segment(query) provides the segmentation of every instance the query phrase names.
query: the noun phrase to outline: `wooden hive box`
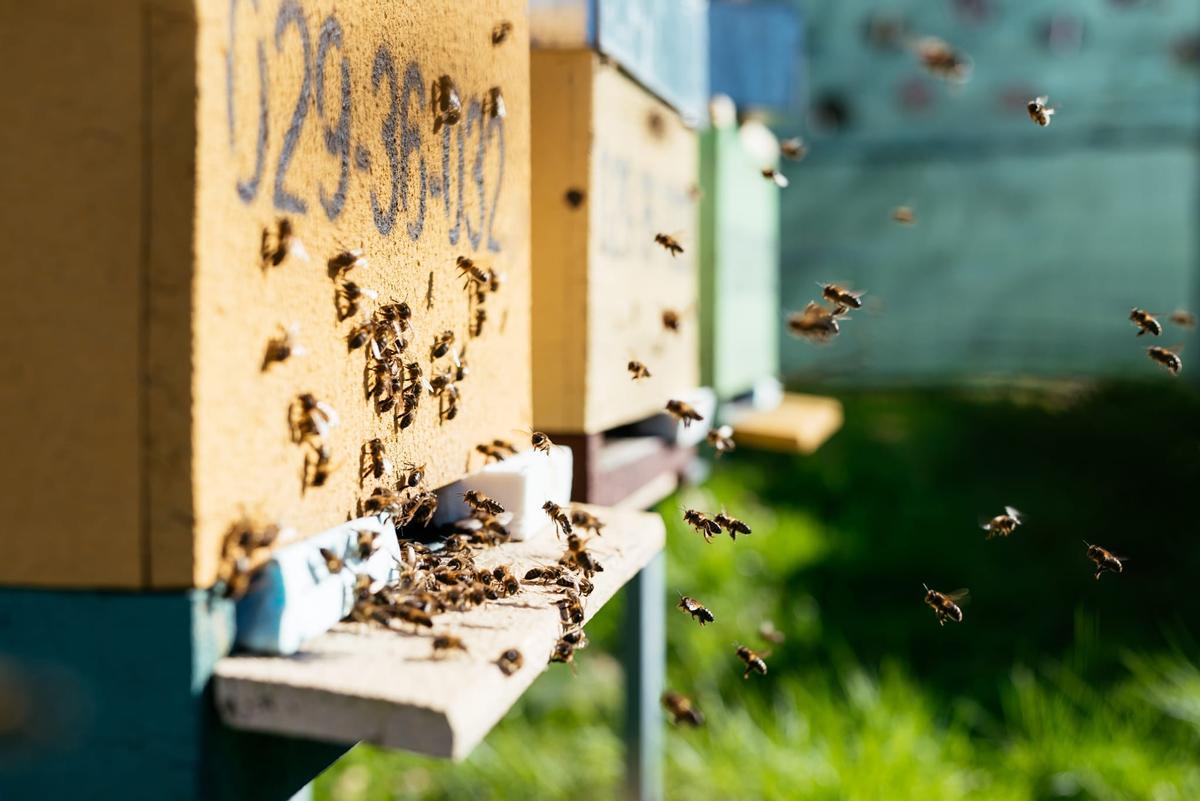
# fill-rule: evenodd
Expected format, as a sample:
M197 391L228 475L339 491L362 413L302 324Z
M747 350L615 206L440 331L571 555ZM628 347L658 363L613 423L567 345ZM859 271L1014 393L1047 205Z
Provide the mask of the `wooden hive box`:
M596 54L588 50L536 51L532 54L533 132L533 300L534 422L540 430L571 433L594 433L656 414L673 395L695 388L699 379L696 226L698 139L674 112ZM675 258L654 241L656 233L676 234L686 249ZM635 359L646 363L653 377L633 382L626 364ZM681 315L678 332L664 329L661 312L669 309Z
M64 0L45 4L7 4L0 13L0 69L7 77L0 169L20 191L0 215L0 237L25 298L0 321L0 415L9 458L0 469L0 515L8 532L0 584L144 588L212 585L224 532L240 513L314 532L347 519L360 496L359 457L363 442L380 436L393 463L424 463L429 486L443 485L465 474L474 444L530 425L529 60L526 8L519 0L440 4L436 14L416 0L265 0L246 2ZM434 333L451 329L470 365L458 416L439 425L438 399L425 396L412 426L401 432L364 397L365 349L348 352L347 337L358 318L339 320L327 260L346 248L361 248L371 264L346 276L412 307L414 332L407 354L429 372ZM305 391L330 404L342 419L326 438L336 468L325 485L301 491L307 449L290 439L289 408ZM469 302L454 264L460 254L503 272L507 281L488 300L484 334L470 338ZM289 218L310 259L292 253L279 266L262 266L261 240L281 216ZM450 75L463 100L461 121L434 132L430 85ZM262 368L269 339L295 322L307 355ZM493 26L512 22L506 41L493 46ZM508 115L493 114L492 87L500 89Z
M701 263L702 381L725 400L751 390L757 380L777 375L779 368L779 341L783 324L780 302L779 227L779 189L761 175L762 168L773 165L755 160L743 145L736 124L708 128L701 136L701 172L704 194L701 204Z

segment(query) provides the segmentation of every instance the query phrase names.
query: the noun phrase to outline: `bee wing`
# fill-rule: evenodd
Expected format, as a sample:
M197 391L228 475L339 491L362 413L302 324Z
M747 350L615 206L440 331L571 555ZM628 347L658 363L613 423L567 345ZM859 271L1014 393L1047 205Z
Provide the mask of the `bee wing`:
M967 603L970 599L970 591L964 587L945 594L948 599L960 605Z
M1017 522L1022 524L1026 522L1025 515L1012 506L1005 506L1005 510L1006 514L1016 520Z

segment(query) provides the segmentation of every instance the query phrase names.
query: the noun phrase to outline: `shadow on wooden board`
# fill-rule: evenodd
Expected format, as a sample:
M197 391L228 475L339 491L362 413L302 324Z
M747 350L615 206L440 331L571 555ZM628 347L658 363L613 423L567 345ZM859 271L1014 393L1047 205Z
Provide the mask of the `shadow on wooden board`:
M81 798L132 801L139 799L253 799L285 801L346 750L346 746L235 731L219 723L212 704L209 677L215 660L226 653L232 640L232 604L201 591L141 594L4 589L0 591L0 798Z

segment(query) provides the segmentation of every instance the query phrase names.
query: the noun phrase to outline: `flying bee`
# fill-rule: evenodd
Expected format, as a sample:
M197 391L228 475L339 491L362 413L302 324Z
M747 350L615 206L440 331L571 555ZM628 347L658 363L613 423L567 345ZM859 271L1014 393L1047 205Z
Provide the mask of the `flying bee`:
M377 542L378 532L367 530L361 530L357 532L357 547L359 558L367 561L377 548Z
M1085 542L1087 549L1087 557L1096 564L1095 580L1099 580L1103 572L1108 571L1118 574L1123 572L1123 559L1102 547Z
M818 342L826 342L841 331L836 313L830 311L815 301L809 302L803 311L790 313L787 320L787 326L790 333L796 336Z
M1130 313L1129 318L1134 325L1139 329L1137 336L1141 336L1148 333L1154 336L1161 336L1163 329L1161 323L1149 312L1143 309L1133 308Z
M362 501L361 505L365 514L392 514L400 511L404 505L403 497L392 491L381 487L376 487L370 496Z
M695 599L685 595L680 595L680 599L677 605L678 608L689 615L702 626L715 621L715 616L708 609Z
M745 663L746 667L743 676L744 679L748 679L751 672L756 672L762 675L766 675L768 671L766 663L762 655L745 646L740 645L736 647L736 655Z
M457 650L464 653L468 653L467 647L461 638L453 635L441 634L433 638L432 645L432 650L435 658L442 656L453 650Z
M892 210L891 216L892 220L903 225L912 225L916 223L915 211L909 206L905 205L901 205Z
M694 705L691 699L680 693L668 690L661 696L661 702L664 708L670 713L674 725L685 725L693 727L698 727L704 725L704 716Z
M564 556L565 561L583 571L585 576L589 578L596 573L603 572L604 568L592 555L586 548L584 541L576 533L570 533L567 538L568 546L567 552Z
M560 538L562 533L572 534L572 525L568 515L564 509L552 501L548 500L543 504L542 508L547 515L554 522L556 533Z
M706 542L711 542L712 537L720 533L721 529L720 525L714 520L705 514L693 509L686 509L683 514L683 518L684 522L703 535Z
M450 348L454 341L454 332L451 330L446 330L436 336L431 351L431 355L433 359L443 358L449 352Z
M327 570L331 573L337 573L345 568L344 561L336 554L331 550L327 548L320 548L319 552L325 563Z
M1190 329L1195 327L1196 323L1196 318L1194 314L1188 311L1180 309L1171 313L1168 318L1173 324Z
M362 249L352 249L340 252L329 259L327 265L331 275L341 276L353 269L366 269L370 266Z
M758 628L758 635L765 641L776 645L781 644L785 641L786 637L784 633L776 628L772 621L767 620L762 622Z
M786 188L789 184L787 177L777 170L773 168L764 168L760 171L764 178L773 182L778 188Z
M378 480L385 474L391 472L392 464L386 456L384 443L381 439L375 438L364 444L362 460L363 466L360 472L362 480L372 476Z
M684 248L675 237L664 233L659 233L654 236L654 241L668 251L673 257L684 252Z
M268 342L261 369L264 371L268 369L272 363L285 361L292 356L301 357L307 354L307 350L296 341L299 334L299 325L294 323L286 328L280 326L279 333Z
M681 326L681 315L676 310L670 309L663 309L661 316L662 323L664 330L674 333L679 333Z
M431 102L434 118L433 133L438 133L442 125L451 126L456 124L460 121L462 113L462 103L457 89L452 79L447 75L442 75L432 84L431 93Z
M1010 506L1005 506L1004 514L997 515L981 525L981 528L987 532L986 538L990 539L996 536L1007 537L1023 522L1021 512Z
M338 321L345 321L359 312L359 304L363 299L373 301L378 298L378 294L375 290L361 286L355 282L346 280L339 283L335 291L335 303L338 313Z
M495 25L491 32L491 41L493 46L497 46L503 43L513 31L513 24L509 21L505 20Z
M807 147L801 138L797 137L780 141L780 152L786 158L793 161L801 161L807 154Z
M508 649L499 656L496 662L497 666L505 676L511 676L520 670L523 665L523 655L516 649Z
M312 450L305 458L305 482L306 486L319 487L324 486L333 470L330 449L322 442L315 442L308 440Z
M707 442L713 447L718 457L723 454L734 450L736 445L733 439L733 430L731 426L727 425L723 425L707 432L706 437Z
M828 302L835 306L834 317L840 313L836 309L859 309L863 306L861 298L866 292L858 291L852 291L833 283L819 284L822 288L822 295Z
M293 441L299 443L314 436L323 439L328 435L330 429L338 424L339 418L335 410L327 403L318 400L310 393L303 393L294 401L290 412Z
M582 508L573 508L570 513L570 519L573 526L578 530L588 531L597 536L601 535L605 524L594 515Z
M723 510L712 518L714 522L729 533L731 540L736 541L737 534L748 535L751 533L750 527L742 521L736 518L730 516Z
M1181 371L1182 367L1182 363L1181 359L1177 353L1169 349L1158 346L1152 346L1147 349L1148 356L1151 360L1162 365L1173 375L1178 375Z
M483 111L484 115L492 118L503 118L507 116L506 108L500 87L497 86L489 88L488 93L483 102Z
M565 638L560 638L555 645L549 660L552 663L558 662L570 665L574 670L574 660L575 646L567 641Z
M651 377L651 374L645 364L639 361L633 360L628 361L627 369L631 375L632 380L636 381L642 379Z
M924 602L933 609L940 627L948 620L958 623L963 621L963 613L959 603L965 600L969 593L964 588L950 593L944 593L930 589L924 585L926 591Z
M496 515L506 512L503 506L483 493L476 490L468 490L462 494L463 499L472 510L476 513L484 513Z
M960 83L967 80L971 71L970 61L965 54L958 52L946 42L936 37L928 36L917 41L914 48L922 65L928 72L936 77Z
M286 258L290 255L300 261L308 261L309 257L302 243L295 235L293 224L289 218L283 216L277 220L275 233L271 232L269 228L264 228L262 234L261 256L263 268L280 266Z
M1055 113L1055 109L1047 106L1048 96L1039 96L1027 103L1027 111L1032 121L1042 127L1047 127L1051 122L1051 118Z
M673 399L666 403L665 409L670 415L683 424L685 428L690 426L691 422L696 421L702 421L704 418L689 404L683 401Z

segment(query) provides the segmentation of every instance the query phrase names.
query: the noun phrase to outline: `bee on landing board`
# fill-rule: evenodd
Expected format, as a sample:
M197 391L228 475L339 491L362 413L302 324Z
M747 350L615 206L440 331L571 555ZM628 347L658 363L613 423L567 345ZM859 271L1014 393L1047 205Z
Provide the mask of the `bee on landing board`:
M671 715L673 724L679 726L683 725L697 727L704 725L704 716L694 705L691 699L680 693L668 689L662 696L661 701L663 706Z
M708 609L695 599L685 595L680 595L680 599L677 605L678 608L689 615L702 626L708 623L715 622L715 616Z
M337 573L345 568L344 561L331 550L326 548L320 548L319 552L325 563L327 570L331 573Z
M1150 359L1166 368L1171 374L1177 376L1181 371L1182 367L1182 363L1181 359L1177 353L1167 348L1159 346L1152 346L1147 349L1147 353Z
M596 573L603 572L604 568L586 547L584 540L575 533L569 533L567 537L568 548L560 560L560 564L581 570L589 580Z
M760 171L764 178L773 182L778 188L786 188L789 184L787 177L777 170L773 168L764 168Z
M712 429L706 434L706 440L714 449L718 457L725 453L733 451L736 447L733 437L733 430L731 426L727 425L722 426Z
M725 530L729 533L731 540L736 541L737 534L746 535L752 534L749 526L742 521L729 515L723 510L713 517L713 521L721 528Z
M796 137L780 141L780 152L783 157L793 161L801 161L807 154L807 147L801 138Z
M493 46L497 46L506 41L513 31L514 26L512 22L505 20L496 24L491 31L491 42Z
M574 661L575 646L564 638L560 638L556 643L549 659L549 663L562 663L570 665L574 671L575 666Z
M563 508L552 501L548 500L543 504L542 508L547 515L554 523L557 535L561 537L563 533L568 534L572 534L572 525L570 521L569 516Z
M664 233L659 233L654 236L654 241L668 251L674 257L684 252L684 248L675 237Z
M534 450L549 455L550 451L553 446L553 442L549 436L542 432L535 431L530 434L531 444Z
M627 365L627 369L631 375L632 380L637 381L646 378L650 378L651 374L646 365L639 361L634 360L630 360Z
M859 309L863 306L861 298L866 293L862 291L853 291L833 283L818 283L822 288L822 296L835 307L833 315L838 316L848 309Z
M1139 329L1137 335L1139 337L1148 333L1154 336L1160 336L1163 331L1161 323L1149 312L1143 309L1132 308L1128 319Z
M813 341L823 343L840 333L840 328L837 311L831 311L813 300L800 312L793 312L788 315L787 322L788 331L793 335Z
M738 658L744 662L746 666L743 676L744 679L748 679L752 671L766 676L768 669L764 657L746 646L736 646L736 654Z
M468 650L461 638L453 635L443 634L435 636L432 642L432 650L435 658L439 658L444 655L453 650L457 650L468 654Z
M462 115L462 102L457 89L452 79L447 75L441 75L431 86L431 104L434 117L433 133L438 133L443 125L450 126L457 124L460 120Z
M704 419L691 405L683 401L671 399L667 402L665 406L666 411L686 428L694 421L698 422Z
M1017 509L1006 505L1004 514L997 515L981 525L981 528L987 532L986 538L990 539L996 536L1007 537L1023 522L1021 513Z
M1030 100L1027 104L1027 111L1032 121L1042 127L1047 127L1051 122L1051 118L1055 113L1055 109L1047 106L1048 96L1040 96Z
M1096 564L1095 580L1099 580L1103 572L1107 571L1119 574L1123 572L1123 559L1114 554L1101 546L1090 544L1085 539L1084 543L1087 547L1087 557Z
M969 593L965 588L949 593L944 593L930 589L924 585L926 591L924 602L934 610L939 625L943 625L948 620L958 623L963 621L963 614L959 603L965 600Z
M713 537L721 532L721 527L716 521L703 513L693 509L686 509L683 514L683 521L703 536L706 542L711 542Z
M579 508L573 508L570 513L570 519L572 524L575 529L585 531L597 536L602 535L605 524L594 515L585 509Z

